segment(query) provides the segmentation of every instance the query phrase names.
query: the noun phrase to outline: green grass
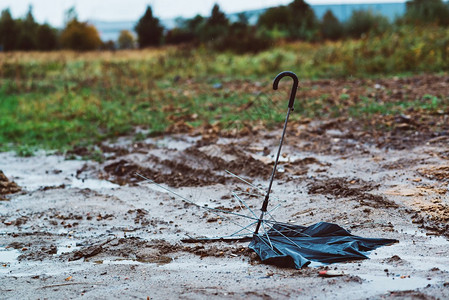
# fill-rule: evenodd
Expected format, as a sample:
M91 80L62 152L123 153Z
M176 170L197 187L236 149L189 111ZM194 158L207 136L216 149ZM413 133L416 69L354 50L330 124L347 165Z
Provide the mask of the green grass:
M269 128L280 125L284 119L291 82L282 80L279 92L272 91L271 84L273 77L282 70L295 71L301 79L363 77L367 78L409 74L420 72L445 72L449 65L448 30L443 29L415 32L406 27L394 32L387 32L381 37L316 44L302 42L283 45L257 54L236 55L210 52L205 49L169 48L138 51L77 53L69 52L39 53L0 53L0 151L14 149L23 155L29 155L37 148L65 150L78 146L86 146L123 135L133 133L136 126L148 129L149 135L162 134L177 124L182 123L195 127L213 123L223 130L232 130L260 124ZM448 100L430 92L420 99L380 102L371 96L361 95L357 101L352 101L353 94L340 93L336 96L328 94L296 100L296 113L292 115L293 120L304 117L319 118L347 115L352 117L404 113L411 108L429 111L437 111L448 106ZM136 139L146 138L140 134Z

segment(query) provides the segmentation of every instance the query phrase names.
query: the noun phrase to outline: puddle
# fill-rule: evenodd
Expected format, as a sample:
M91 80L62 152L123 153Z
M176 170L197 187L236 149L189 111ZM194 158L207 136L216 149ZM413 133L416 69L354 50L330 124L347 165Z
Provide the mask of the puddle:
M0 274L6 274L10 272L10 269L11 265L14 265L18 263L18 262L17 258L21 255L20 251L13 248L10 248L0 247Z
M117 188L120 186L118 185L108 181L95 179L80 179L74 178L71 183L70 186L74 188L87 189L95 190L102 189L110 189Z
M159 265L163 265L171 263L174 260L170 257L166 256L160 256L158 257L153 257L141 259L123 259L109 260L109 259L93 261L94 264L99 264L118 265L127 265L140 264L151 263Z
M92 179L88 178L84 179L79 179L75 177L77 170L81 169L86 162L75 160L66 160L63 156L51 155L46 155L45 152L37 152L35 156L26 158L17 158L14 152L0 153L0 161L2 161L2 170L7 176L13 180L22 188L27 191L32 191L46 187L56 187L64 185L83 189L87 188L92 190L109 189L120 187L119 186L106 180Z
M425 242L427 245L432 246L449 246L449 240L445 237L443 236L429 235L424 232L419 231L407 230L406 230L402 232L404 233L412 236L421 237L425 237L427 238Z
M9 264L17 261L18 256L20 256L20 251L13 248L10 248L0 247L0 263L3 264Z
M150 144L154 144L159 147L182 151L190 147L196 143L200 138L201 137L189 137L187 136L182 139L179 139L172 137L167 136L160 139L149 138L149 139L144 140L144 143Z
M437 281L433 279L428 280L427 278L419 277L409 277L401 278L401 275L388 276L364 275L360 275L358 276L366 281L365 287L370 290L377 293L389 291L398 291L413 290L426 287L429 284L433 284Z
M79 250L81 248L80 246L76 246L77 243L74 241L65 241L57 246L57 252L56 254L58 255L66 253L68 253Z

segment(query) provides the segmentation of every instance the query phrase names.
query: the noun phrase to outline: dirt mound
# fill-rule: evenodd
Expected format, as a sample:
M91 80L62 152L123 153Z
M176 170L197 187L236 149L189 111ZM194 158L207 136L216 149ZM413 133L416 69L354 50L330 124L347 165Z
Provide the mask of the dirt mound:
M21 191L21 188L14 182L9 180L1 170L0 171L0 200L5 200L5 197L2 197L5 195L15 193Z

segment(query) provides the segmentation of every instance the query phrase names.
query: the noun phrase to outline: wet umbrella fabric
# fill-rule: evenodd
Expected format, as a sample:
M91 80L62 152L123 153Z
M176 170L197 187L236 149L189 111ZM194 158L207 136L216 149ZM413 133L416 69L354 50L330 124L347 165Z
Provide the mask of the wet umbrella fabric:
M264 234L255 234L249 246L253 250L257 253L263 262L268 263L285 266L292 266L298 269L311 263L311 261L317 261L323 263L331 263L362 259L368 258L364 252L376 249L378 247L398 242L393 239L371 238L365 238L353 235L339 225L325 222L321 222L307 227L298 225L293 225L281 223L274 223L271 228Z

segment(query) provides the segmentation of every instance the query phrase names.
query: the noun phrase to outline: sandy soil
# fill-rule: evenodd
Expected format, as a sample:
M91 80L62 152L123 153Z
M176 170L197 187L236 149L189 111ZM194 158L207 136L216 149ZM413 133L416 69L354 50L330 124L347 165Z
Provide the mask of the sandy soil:
M247 242L186 243L181 240L188 238L224 236L239 230L249 222L235 215L216 214L192 203L247 215L251 214L232 194L242 197L248 206L257 213L262 201L261 192L266 188L280 136L280 131L249 133L243 136L225 137L201 135L174 135L137 142L126 138L100 146L106 155L103 163L70 159L61 155L40 153L31 158L21 158L12 153L0 153L1 169L8 179L0 204L0 293L2 299L38 298L111 298L198 299L223 298L380 299L449 299L449 198L448 194L449 166L448 135L424 136L407 131L401 135L408 147L402 147L400 131L392 138L383 136L379 143L337 120L294 125L290 127L274 186L271 206L275 218L281 221L307 225L320 221L336 222L360 236L398 239L399 243L377 249L369 254L369 260L327 265L314 264L300 270L288 269L262 264L247 247ZM181 198L136 176L136 171L187 198ZM343 275L336 277L319 277L318 272L327 268ZM226 169L251 182L251 186L230 175ZM85 149L80 148L67 156L82 156ZM14 186L10 195L5 189Z

